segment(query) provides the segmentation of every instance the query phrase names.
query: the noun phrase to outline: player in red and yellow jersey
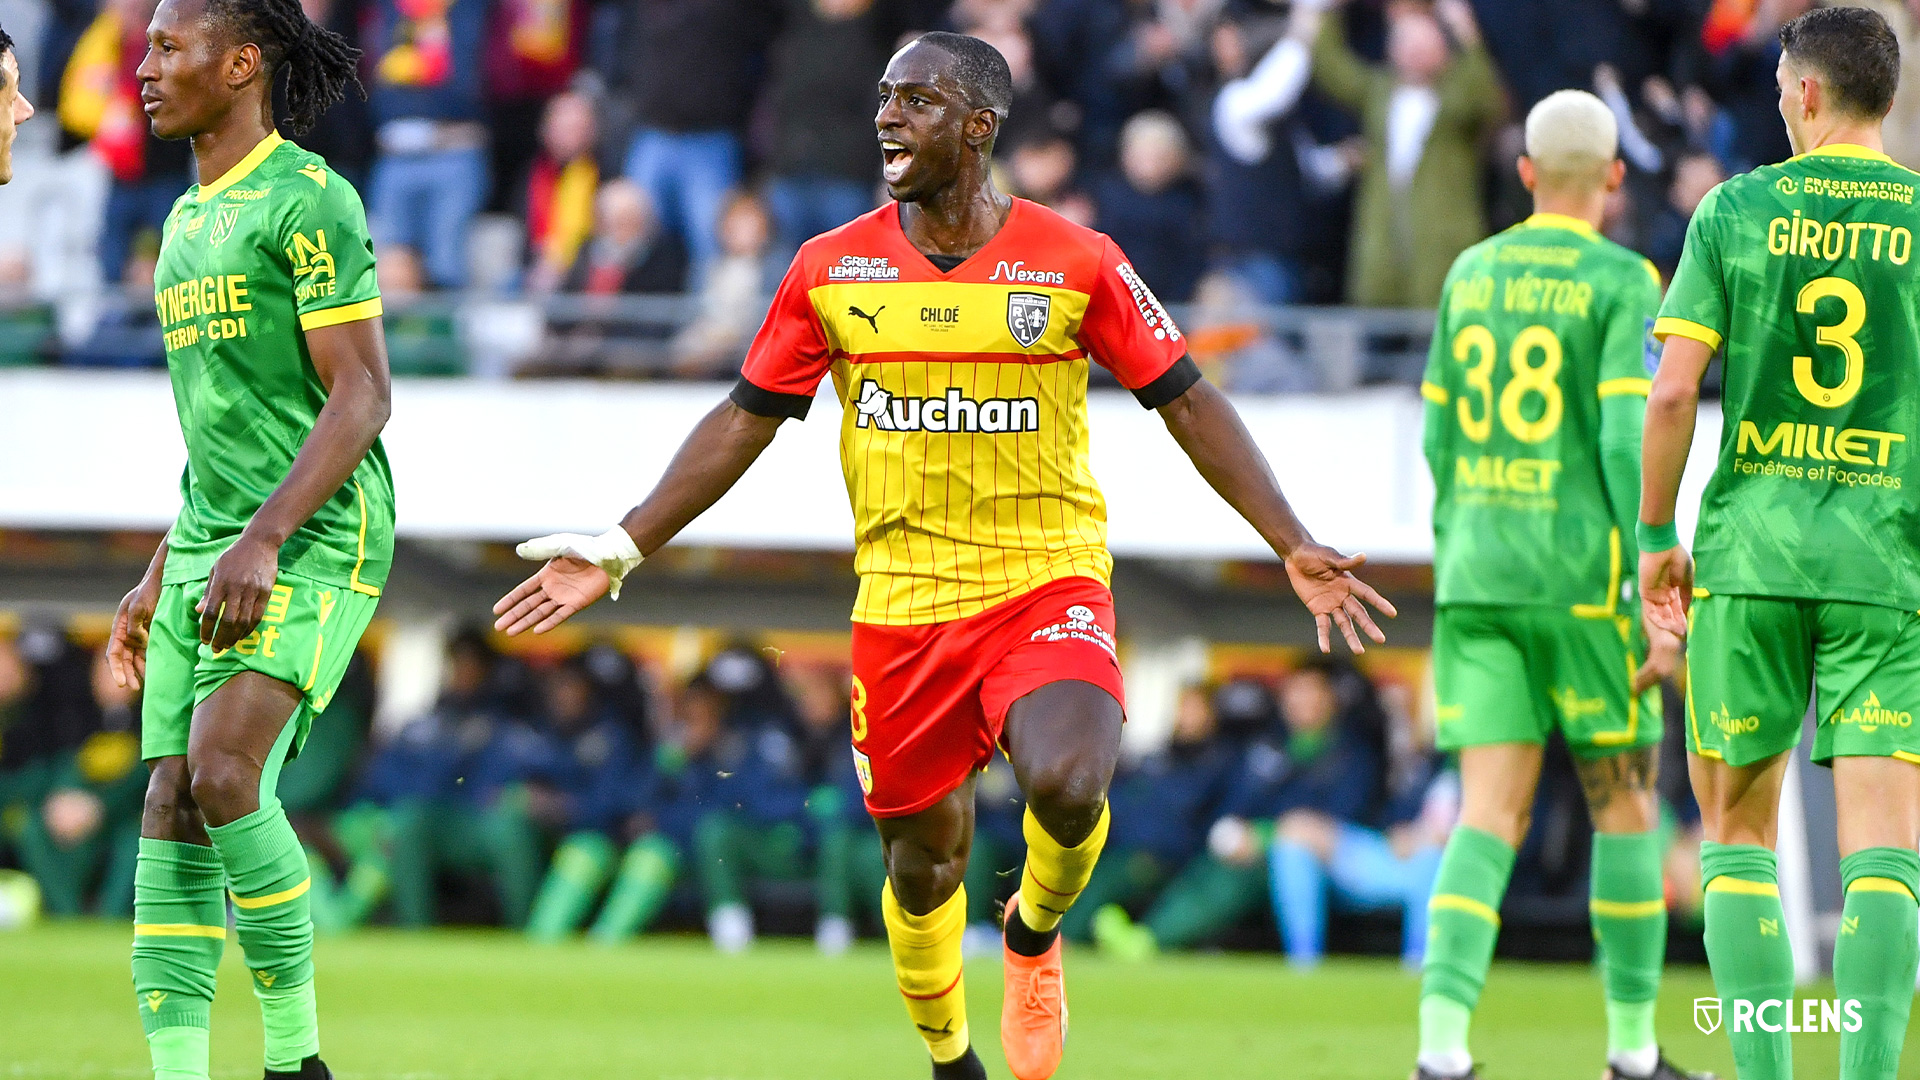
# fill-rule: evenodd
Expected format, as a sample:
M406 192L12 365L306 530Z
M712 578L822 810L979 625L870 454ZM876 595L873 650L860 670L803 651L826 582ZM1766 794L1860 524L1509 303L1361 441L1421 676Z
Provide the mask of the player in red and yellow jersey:
M1107 795L1123 723L1103 500L1089 470L1086 389L1090 363L1101 363L1164 421L1200 472L1280 553L1327 649L1333 625L1358 652L1361 632L1384 641L1361 601L1391 615L1394 608L1349 572L1362 563L1314 542L1290 509L1235 411L1187 357L1181 333L1111 239L995 190L987 162L1013 92L1006 62L989 44L967 36L929 33L895 54L881 82L877 124L892 203L805 244L780 288L730 399L697 425L650 496L614 529L595 537L565 534L522 544L522 556L551 560L495 607L506 632L547 631L597 599L725 492L769 444L783 419L804 417L818 384L831 374L841 403L842 457L856 523L859 590L853 625L853 753L888 856L884 909L900 990L933 1058L935 1080L986 1076L968 1038L960 956L976 774L1000 743L1027 797L1027 860L1018 897L1008 905L1002 1043L1018 1080L1045 1080L1060 1061L1067 1021L1058 921L1086 883L1108 832Z

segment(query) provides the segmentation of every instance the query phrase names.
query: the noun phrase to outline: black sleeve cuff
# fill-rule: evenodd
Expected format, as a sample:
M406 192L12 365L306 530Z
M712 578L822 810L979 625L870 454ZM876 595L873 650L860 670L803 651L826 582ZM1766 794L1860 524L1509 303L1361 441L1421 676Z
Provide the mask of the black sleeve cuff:
M789 418L804 421L813 399L808 395L785 393L766 390L753 383L743 376L738 381L730 393L730 400L741 409L754 415L771 418Z
M1179 398L1202 378L1202 373L1189 355L1183 355L1155 380L1131 391L1143 407L1150 410L1161 408Z

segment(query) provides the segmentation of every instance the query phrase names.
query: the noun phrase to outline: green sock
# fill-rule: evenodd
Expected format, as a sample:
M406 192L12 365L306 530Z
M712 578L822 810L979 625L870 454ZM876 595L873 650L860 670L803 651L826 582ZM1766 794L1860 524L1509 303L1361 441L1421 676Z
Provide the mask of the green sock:
M1869 848L1841 859L1845 898L1833 962L1835 990L1844 1010L1849 1002L1857 1002L1862 1023L1856 1032L1841 1031L1840 1080L1893 1080L1897 1073L1914 992L1916 968L1920 963L1920 928L1916 918L1916 892L1920 892L1920 854L1895 848Z
M350 865L333 898L332 922L338 930L350 930L362 925L387 894L390 882L387 848L392 831L387 810L362 802L337 815L333 822L334 834L349 858Z
M147 1035L153 1067L154 1080L206 1080L209 1075L210 1047L210 1031L207 1027L171 1026L153 1030Z
M1705 945L1740 1080L1790 1080L1793 1070L1789 1035L1786 1031L1768 1032L1751 1023L1736 1032L1736 1002L1750 1003L1755 1010L1765 1000L1791 1001L1794 991L1793 959L1778 891L1775 853L1754 845L1728 845L1703 841L1700 866L1705 887Z
M163 1080L205 1080L208 1075L208 1033L217 972L227 935L223 867L213 848L144 837L140 839L135 875L135 915L132 974L140 1018L148 1036L156 1078Z
M676 876L679 858L672 843L655 833L635 841L624 856L615 882L590 935L601 944L616 944L645 928L658 912L668 897Z
M1595 833L1591 866L1590 919L1602 959L1608 1021L1609 1057L1657 1053L1654 1014L1665 953L1667 926L1661 840L1657 831L1621 834ZM1636 1074L1651 1071L1652 1062L1634 1061Z
M236 911L236 930L261 1008L266 1039L265 1064L269 1070L296 1070L303 1058L319 1052L319 1034L311 983L313 977L309 871L306 856L277 798L252 813L223 826L209 826L207 831L225 866Z
M1515 850L1492 834L1466 826L1455 827L1443 853L1429 905L1429 942L1424 963L1420 1015L1420 1055L1422 1066L1449 1076L1465 1072L1471 1065L1467 1047L1468 1020L1482 990L1498 936L1500 906L1514 862Z
M527 928L528 935L537 941L557 942L576 929L605 884L614 856L613 844L598 832L580 832L569 836L556 851L550 868L537 894Z

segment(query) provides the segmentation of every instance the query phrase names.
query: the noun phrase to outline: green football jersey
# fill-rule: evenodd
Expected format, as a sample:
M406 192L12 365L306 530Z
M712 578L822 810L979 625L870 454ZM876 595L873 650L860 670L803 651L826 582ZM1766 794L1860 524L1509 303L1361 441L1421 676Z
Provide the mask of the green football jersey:
M308 330L379 316L382 310L365 214L357 192L319 157L271 134L217 183L190 188L176 203L164 224L154 292L188 462L181 481L183 506L169 537L163 580L169 584L202 579L285 477L327 398L303 337ZM391 563L394 514L393 486L383 447L377 440L350 480L280 548L280 569L376 596Z
M1654 330L1659 338L1676 334L1725 348L1724 421L1717 464L1703 496L1694 549L1697 584L1710 592L1860 602L1920 609L1920 504L1907 481L1920 482L1915 456L1920 424L1920 281L1912 264L1920 213L1913 204L1918 176L1876 151L1833 145L1729 180L1708 194L1690 223L1682 259Z
M1594 615L1616 613L1637 564L1632 529L1638 503L1637 439L1649 386L1650 331L1659 301L1659 276L1648 260L1606 239L1581 219L1538 213L1460 254L1446 282L1421 393L1427 398L1425 448L1437 492L1433 512L1436 603L1566 606ZM1625 410L1632 429L1617 434L1612 484L1601 447L1603 411Z

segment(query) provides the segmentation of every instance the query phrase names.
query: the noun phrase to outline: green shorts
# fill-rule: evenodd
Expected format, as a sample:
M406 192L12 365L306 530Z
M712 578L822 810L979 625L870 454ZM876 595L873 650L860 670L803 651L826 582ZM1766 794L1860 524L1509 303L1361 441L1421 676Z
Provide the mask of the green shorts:
M196 707L239 671L252 670L300 688L305 698L292 717L293 737L288 758L298 754L313 719L329 703L377 606L377 596L283 572L278 578L259 626L247 637L221 653L198 641L200 616L194 609L206 589L207 579L164 585L153 619L148 645L142 709L142 757L148 759L187 753L191 717Z
M1891 607L1860 603L1733 595L1700 595L1691 606L1688 657L1688 746L1692 752L1741 767L1797 747L1811 695L1819 716L1812 759L1823 763L1836 756L1889 756L1920 762L1920 731L1915 730L1914 711L1920 709L1920 614Z
M1642 660L1644 650L1636 618L1626 615L1577 615L1564 608L1447 604L1436 611L1433 639L1433 665L1437 704L1437 746L1445 750L1504 743L1543 743L1556 726L1575 755L1589 759L1658 744L1663 728L1657 688L1635 697L1630 683Z

